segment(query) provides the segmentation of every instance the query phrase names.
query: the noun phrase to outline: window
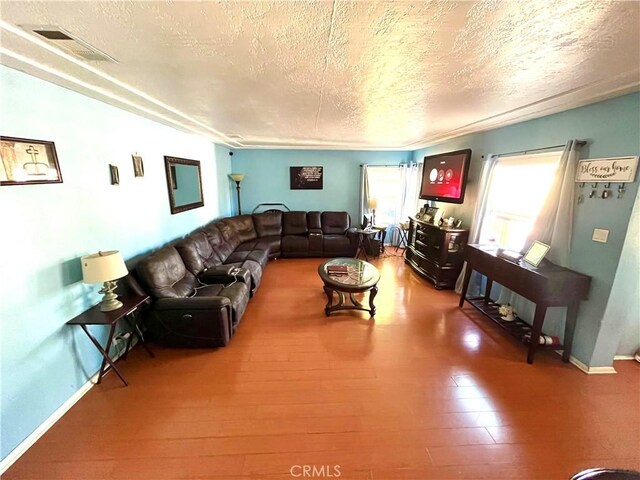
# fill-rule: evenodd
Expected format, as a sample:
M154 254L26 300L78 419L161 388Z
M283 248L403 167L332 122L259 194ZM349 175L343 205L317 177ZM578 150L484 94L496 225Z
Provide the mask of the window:
M369 191L369 198L375 198L377 201L377 207L375 212L376 224L381 225L391 225L397 222L397 218L401 215L402 198L403 190L402 171L400 167L395 166L391 167L385 166L369 166L367 170L367 175Z
M521 252L525 247L525 242L535 220L545 201L561 156L560 151L535 154L514 156L499 158L494 170L489 189L486 213L482 223L480 235L480 243L495 243L504 248Z

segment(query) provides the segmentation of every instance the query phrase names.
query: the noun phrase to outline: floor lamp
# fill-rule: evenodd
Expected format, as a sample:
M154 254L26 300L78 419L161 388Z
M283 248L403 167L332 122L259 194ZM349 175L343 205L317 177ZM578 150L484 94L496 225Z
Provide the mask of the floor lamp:
M228 176L236 183L237 196L238 210L238 215L242 214L241 210L240 191L240 185L241 181L245 178L244 174L237 173L233 173Z

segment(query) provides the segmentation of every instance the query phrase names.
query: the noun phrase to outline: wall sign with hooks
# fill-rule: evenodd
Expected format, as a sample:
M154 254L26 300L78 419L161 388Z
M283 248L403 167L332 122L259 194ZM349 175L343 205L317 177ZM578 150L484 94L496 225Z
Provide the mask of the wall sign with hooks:
M619 157L579 160L576 174L575 181L579 183L587 182L622 183L627 183L634 182L639 159L639 156Z

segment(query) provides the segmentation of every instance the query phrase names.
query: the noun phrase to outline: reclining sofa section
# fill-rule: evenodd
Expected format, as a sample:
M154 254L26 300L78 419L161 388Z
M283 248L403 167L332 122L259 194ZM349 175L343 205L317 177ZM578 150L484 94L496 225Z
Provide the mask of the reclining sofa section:
M215 347L227 345L237 328L251 296L256 292L268 260L280 257L353 256L357 248L357 240L347 212L314 212L292 211L235 216L210 223L173 245L166 246L142 259L136 267L137 278L144 289L153 299L151 311L147 321L147 327L156 340L169 345L196 347Z

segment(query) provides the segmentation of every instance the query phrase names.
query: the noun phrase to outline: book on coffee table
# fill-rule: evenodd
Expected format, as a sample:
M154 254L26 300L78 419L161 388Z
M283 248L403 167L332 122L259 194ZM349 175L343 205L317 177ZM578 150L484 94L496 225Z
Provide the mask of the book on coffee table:
M331 266L327 266L327 273L331 275L347 275L348 273L348 267L345 265L329 265Z

